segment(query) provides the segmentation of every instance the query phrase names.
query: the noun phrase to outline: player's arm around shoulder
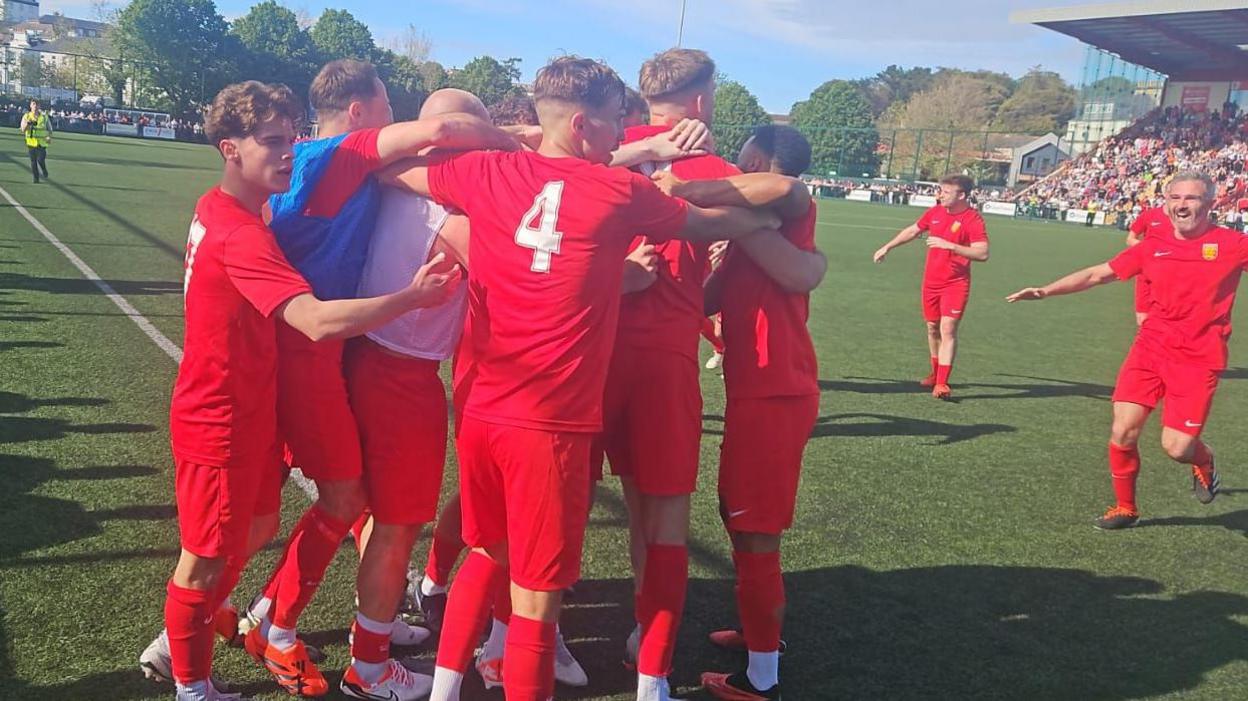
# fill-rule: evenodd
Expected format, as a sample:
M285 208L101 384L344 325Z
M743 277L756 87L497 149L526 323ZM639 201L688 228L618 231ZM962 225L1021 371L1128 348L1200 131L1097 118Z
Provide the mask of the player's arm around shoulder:
M447 258L444 253L437 253L426 263L419 268L409 286L391 294L371 298L322 301L310 293L301 294L284 303L277 311L284 321L313 341L347 338L364 334L413 309L438 306L448 299L461 278L458 266L454 264L447 272L435 272L444 268Z
M777 284L787 292L795 294L809 293L820 285L827 271L827 258L820 250L801 250L777 231L768 229L755 232L738 240L736 244Z
M451 150L472 150L479 149L516 150L521 145L516 138L482 118L466 113L450 113L430 118L392 124L381 129L377 139L378 156L384 167L402 159L415 156L430 148L439 148Z
M652 177L658 186L667 194L684 199L699 206L771 207L785 221L804 216L814 203L805 185L798 179L778 174L764 172L734 175L726 178L711 180L683 181L668 171L658 171Z

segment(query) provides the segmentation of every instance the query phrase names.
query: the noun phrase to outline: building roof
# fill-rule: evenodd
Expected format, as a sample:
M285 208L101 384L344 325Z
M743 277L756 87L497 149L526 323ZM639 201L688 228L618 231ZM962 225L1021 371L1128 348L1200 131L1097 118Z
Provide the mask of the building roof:
M1037 25L1069 36L1119 56L1127 61L1159 72L1174 80L1248 80L1248 8L1242 0L1145 0L1048 9L1017 11L1010 15L1011 22Z

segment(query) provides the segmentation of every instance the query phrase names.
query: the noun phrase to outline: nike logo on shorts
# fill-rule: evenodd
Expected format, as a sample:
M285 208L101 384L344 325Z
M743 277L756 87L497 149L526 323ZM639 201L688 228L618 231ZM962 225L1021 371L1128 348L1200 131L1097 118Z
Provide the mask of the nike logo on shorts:
M744 509L736 511L730 512L728 513L729 518L735 518L746 513L749 509Z
M1184 426L1191 428L1199 427L1203 424L1193 422L1189 420L1184 421Z

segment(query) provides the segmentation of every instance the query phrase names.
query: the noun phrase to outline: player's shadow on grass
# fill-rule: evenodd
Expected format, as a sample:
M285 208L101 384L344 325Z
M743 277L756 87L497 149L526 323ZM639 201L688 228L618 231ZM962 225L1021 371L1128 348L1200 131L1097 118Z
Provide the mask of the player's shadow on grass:
M31 315L14 315L0 315L0 322L15 323L43 323L49 321L48 317Z
M1036 381L1027 383L959 382L954 384L954 401L993 399L1035 399L1076 397L1084 397L1109 401L1113 387L1107 385L1050 378L1011 374L997 374L998 377L1025 379ZM924 394L930 392L916 381L881 378L851 376L841 380L819 379L819 386L822 391L845 392L867 394Z
M1248 659L1248 644L1235 617L1248 615L1248 598L1234 593L1203 591L1168 596L1159 582L1141 578L1104 576L1073 569L954 565L882 571L847 565L786 574L789 610L785 632L788 648L780 667L787 695L796 699L917 699L921 698L1122 699L1158 696L1198 688L1207 672ZM636 679L619 664L631 627L631 581L600 580L578 584L577 599L565 608L561 626L572 650L587 670L592 685L584 690L558 689L558 699L584 699L631 692ZM710 695L696 689L701 671L731 671L744 666L744 655L714 649L706 640L707 632L736 624L732 581L722 579L691 581L672 679L685 698L709 699Z
M908 417L874 413L857 412L819 416L811 434L811 439L834 437L888 437L892 436L927 437L935 438L934 445L947 445L998 433L1016 432L1017 427L1001 424L959 424ZM704 422L716 422L722 424L724 420L721 415L707 414L703 416ZM723 435L722 428L704 427L703 435Z
M72 154L57 154L53 160L53 169L56 161L73 162L79 162L100 165L122 166L131 171L144 171L151 172L150 169L165 169L191 171L198 171L208 173L216 173L217 169L210 167L164 161L144 161L121 158L105 157L87 155L83 156ZM49 183L55 183L55 179L50 179Z
M1221 527L1248 537L1248 509L1202 517L1179 516L1156 519L1144 519L1139 522L1139 527L1182 526L1211 527ZM1233 490L1241 492L1246 490Z
M16 341L0 340L0 352L24 349L47 349L64 347L64 344L58 342L44 341Z
M99 289L93 281L82 278L35 277L18 273L0 272L0 289L18 290L50 293L55 294L80 294L99 295ZM116 293L127 296L182 294L184 290L182 281L164 281L156 280L142 281L120 280L104 280Z

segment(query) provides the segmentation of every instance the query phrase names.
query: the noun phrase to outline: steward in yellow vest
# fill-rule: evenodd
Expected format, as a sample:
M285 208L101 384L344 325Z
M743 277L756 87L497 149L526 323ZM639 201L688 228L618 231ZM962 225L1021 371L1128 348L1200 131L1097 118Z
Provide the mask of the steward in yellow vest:
M40 172L45 180L48 176L46 164L46 158L47 148L50 142L53 129L48 114L41 111L37 101L32 100L30 104L30 111L23 116L20 128L23 134L28 150L33 178L35 183L40 183Z

